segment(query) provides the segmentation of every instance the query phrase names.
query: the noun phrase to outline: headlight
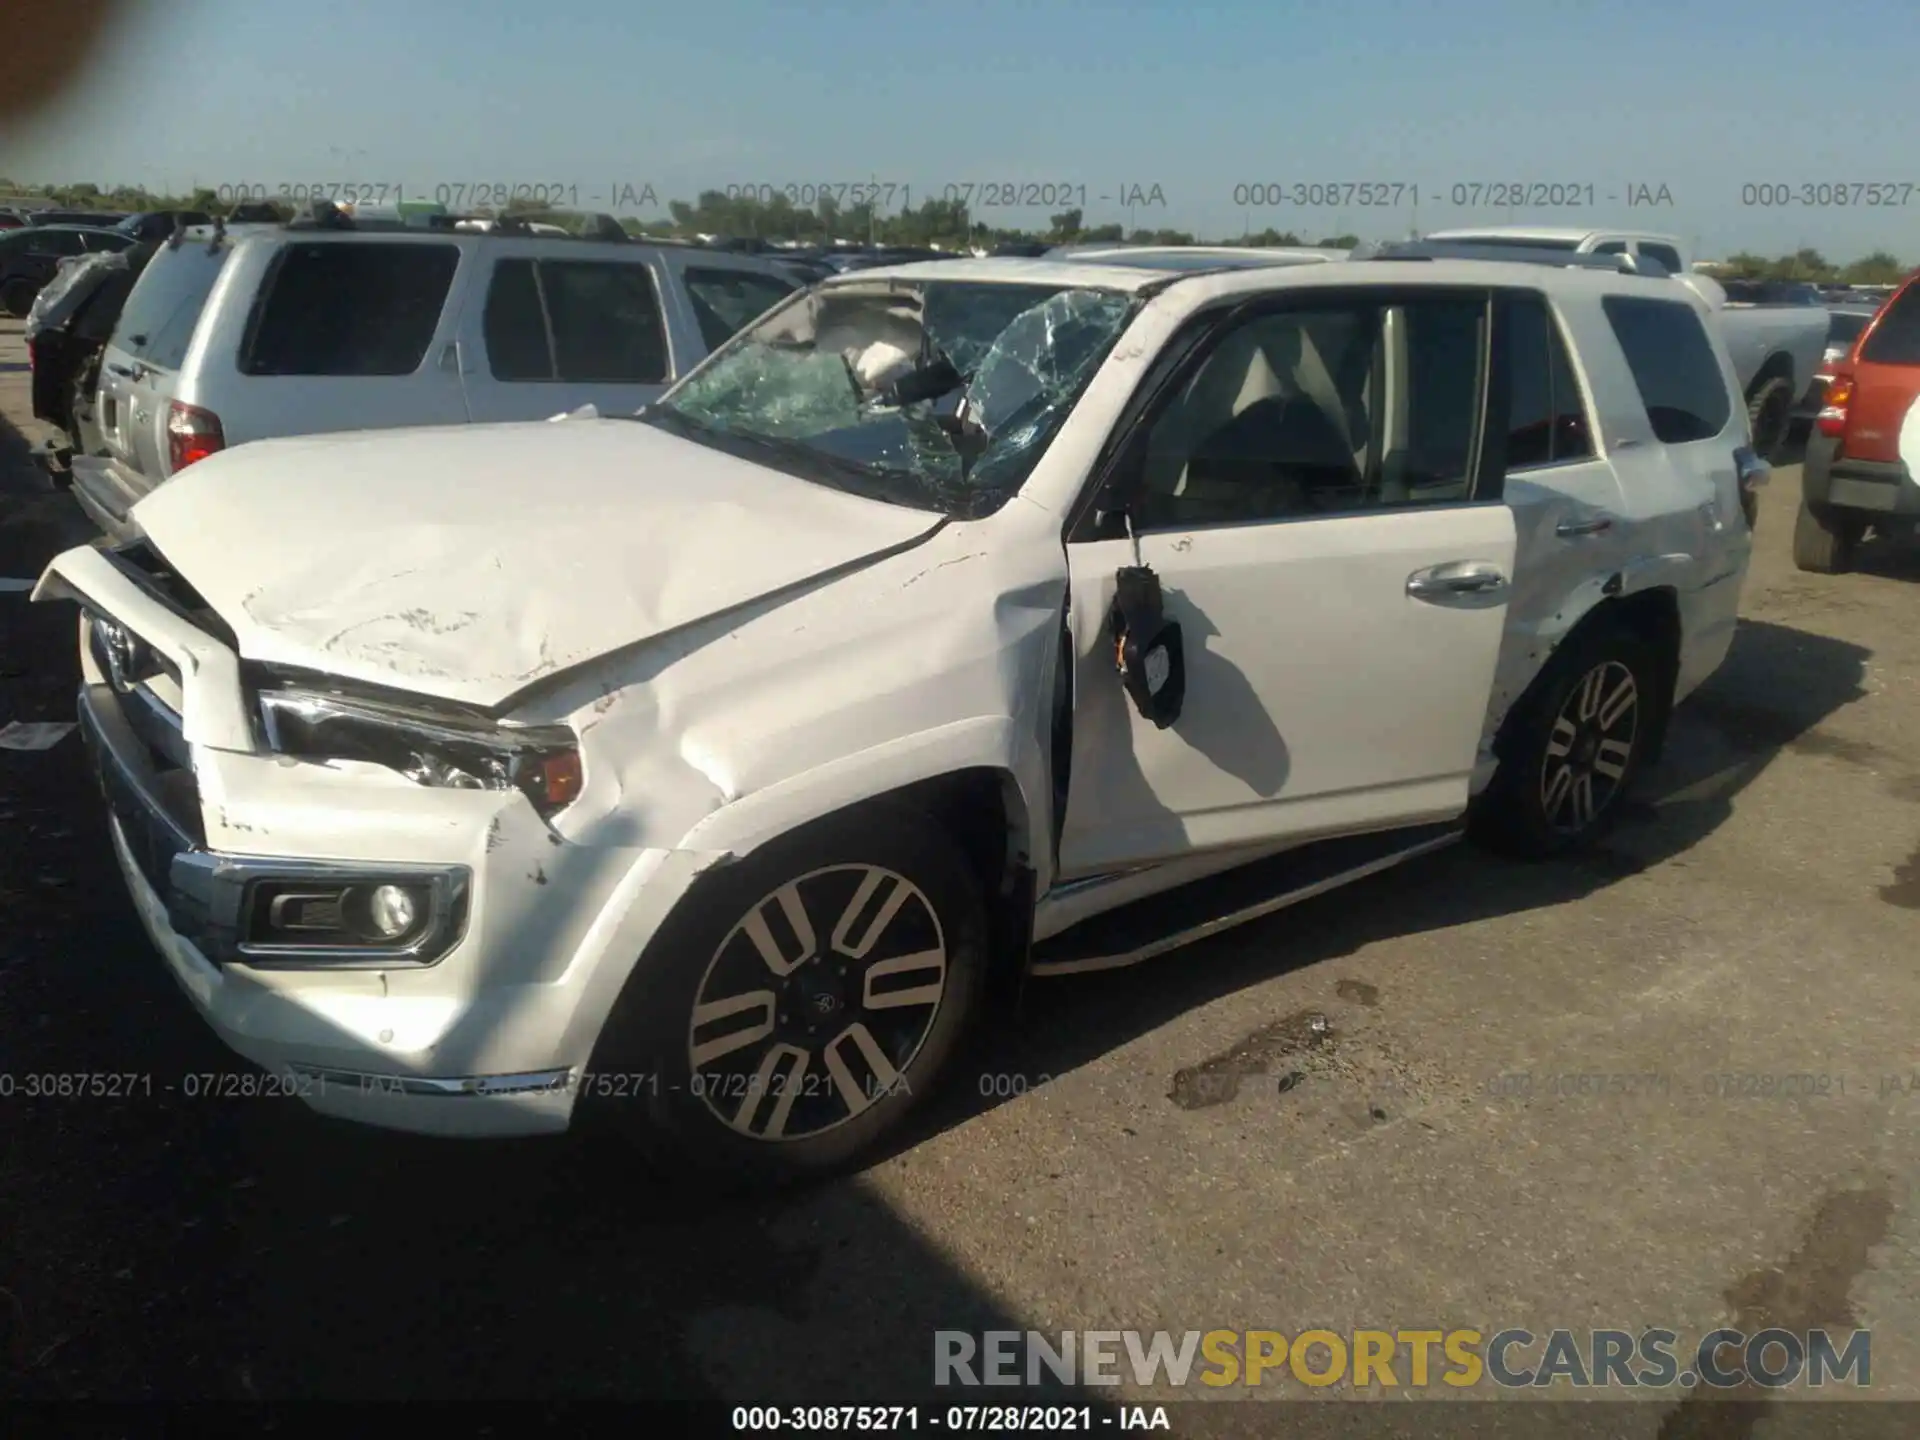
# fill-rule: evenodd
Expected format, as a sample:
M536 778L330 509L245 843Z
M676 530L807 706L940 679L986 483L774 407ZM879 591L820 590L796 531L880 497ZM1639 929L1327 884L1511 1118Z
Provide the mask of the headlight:
M263 691L259 701L265 734L274 752L311 760L357 760L385 766L424 786L522 791L543 817L549 817L577 799L584 779L576 734L566 726L506 727L482 719L417 711L401 706L294 689Z

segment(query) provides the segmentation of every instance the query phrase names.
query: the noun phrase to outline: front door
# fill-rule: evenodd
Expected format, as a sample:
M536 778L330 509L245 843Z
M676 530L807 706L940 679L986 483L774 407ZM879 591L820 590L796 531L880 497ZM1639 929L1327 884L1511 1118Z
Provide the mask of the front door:
M1491 297L1479 291L1360 288L1295 295L1287 305L1224 316L1170 373L1120 451L1098 503L1069 546L1076 693L1071 766L1058 872L1064 880L1211 850L1448 820L1464 812L1498 658L1515 557L1515 523L1501 496L1498 453L1481 454L1487 418L1504 434L1504 399L1487 415ZM1119 569L1145 564L1159 576L1167 618L1182 626L1186 693L1179 718L1164 730L1138 712L1119 680L1109 619Z

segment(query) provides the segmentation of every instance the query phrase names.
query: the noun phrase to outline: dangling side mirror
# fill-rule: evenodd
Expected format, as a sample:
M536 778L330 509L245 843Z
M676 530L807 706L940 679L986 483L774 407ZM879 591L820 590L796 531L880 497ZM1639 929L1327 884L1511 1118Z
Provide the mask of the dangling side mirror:
M1180 716L1184 700L1185 675L1182 631L1178 623L1166 620L1159 576L1148 566L1123 567L1116 572L1116 593L1109 617L1109 630L1114 642L1116 667L1124 688L1141 715L1162 730L1172 726Z

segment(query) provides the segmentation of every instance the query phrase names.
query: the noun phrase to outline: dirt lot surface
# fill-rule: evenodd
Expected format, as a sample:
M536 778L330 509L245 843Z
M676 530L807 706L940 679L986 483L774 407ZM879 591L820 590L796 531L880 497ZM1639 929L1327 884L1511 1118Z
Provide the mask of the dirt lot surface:
M466 1147L333 1126L287 1101L186 1099L181 1077L239 1068L194 1016L145 944L113 864L76 736L44 752L0 754L0 1071L150 1076L142 1094L63 1101L0 1096L0 1399L702 1397L736 1403L929 1397L935 1329L1499 1328L1871 1326L1874 1395L1920 1400L1920 1055L1920 555L1876 542L1850 577L1801 576L1787 560L1797 470L1769 490L1740 632L1725 668L1678 718L1669 753L1603 854L1575 862L1517 867L1459 847L1129 972L1036 983L910 1144L853 1181L782 1201L695 1207L575 1143ZM25 463L26 376L16 323L0 333L0 577L28 578L88 527ZM72 717L72 611L0 592L0 723ZM1782 1416L1663 1393L1589 1417L1597 1435L1767 1435ZM1275 1433L1276 1416L1225 1393L1177 1411L1177 1433ZM1515 1410L1507 1434L1539 1433Z

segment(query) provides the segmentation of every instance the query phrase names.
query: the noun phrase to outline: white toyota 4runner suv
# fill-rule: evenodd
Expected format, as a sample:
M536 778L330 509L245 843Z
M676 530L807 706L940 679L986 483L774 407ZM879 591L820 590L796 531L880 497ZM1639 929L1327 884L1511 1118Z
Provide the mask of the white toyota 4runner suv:
M1669 711L1721 663L1734 630L1758 481L1733 368L1685 286L1566 259L1466 262L1439 252L1306 265L958 260L855 273L772 310L639 416L265 441L205 459L139 504L140 544L59 555L34 594L80 602L81 718L113 813L112 839L142 919L180 985L227 1042L323 1111L404 1129L467 1136L556 1131L596 1113L690 1167L775 1179L821 1172L868 1148L926 1094L1003 981L1135 961L1472 833L1519 855L1549 855L1595 837L1661 739Z

